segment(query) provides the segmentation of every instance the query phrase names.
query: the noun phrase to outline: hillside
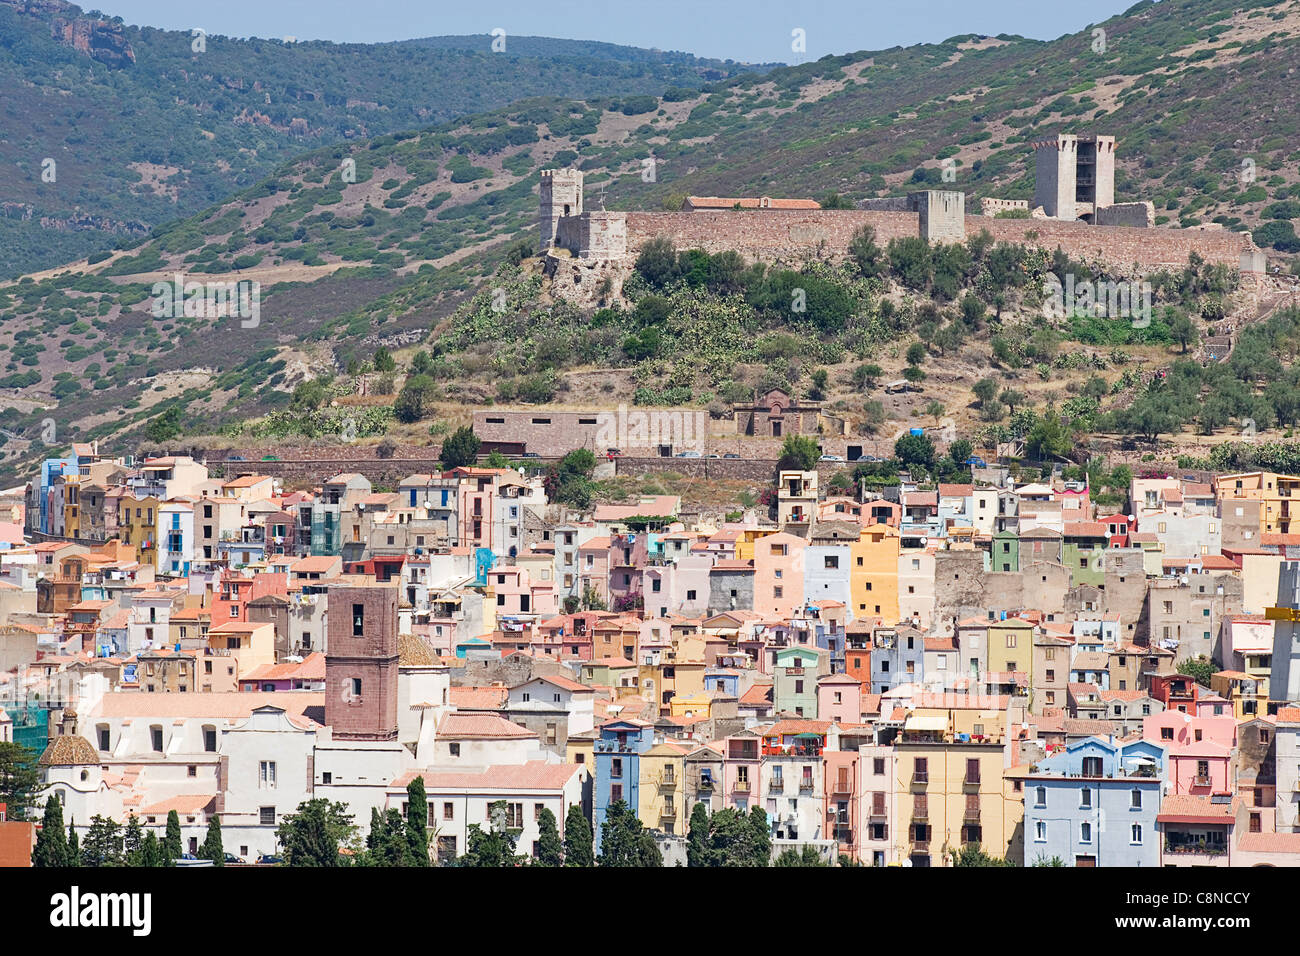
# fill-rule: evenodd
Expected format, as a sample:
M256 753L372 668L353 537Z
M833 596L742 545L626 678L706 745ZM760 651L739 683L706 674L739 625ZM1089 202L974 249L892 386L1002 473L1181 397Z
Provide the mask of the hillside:
M197 436L270 412L241 435L368 436L429 443L479 402L521 400L691 402L702 406L753 387L781 365L806 389L815 365L828 370L827 400L857 427L869 424L886 438L913 423L936 401L957 431L969 435L998 423L971 397L974 382L995 373L1041 410L1083 391L1096 373L1110 405L1125 407L1182 353L1169 324L1152 339L1109 328L1057 328L1055 344L1033 343L1037 304L1030 295L1013 295L997 327L972 321L958 342L949 334L968 294L988 313L999 309L975 259L945 288L891 267L872 280L843 273L824 277L850 299L849 322L832 334L763 308L764 277L743 286L744 307L728 301L728 289L664 288L673 309L665 341L646 352L649 323L630 308L591 316L553 299L534 259L497 269L534 248L538 170L575 164L586 171L588 208L676 208L684 194L872 197L901 194L919 183L940 183L944 160L956 162L955 187L978 196L1031 197L1030 142L1058 131L1110 132L1118 137L1117 201L1152 199L1164 223L1250 228L1283 266L1300 205L1294 151L1300 3L1163 0L1106 21L1106 51L1094 54L1092 29L1048 43L1013 37L956 37L941 44L854 54L649 97L533 98L459 120L306 152L221 205L159 228L129 251L0 287L0 347L4 347L6 470L17 475L43 451L35 442L47 417L58 423L58 443L95 437L130 446L152 419L154 437ZM151 285L179 269L198 279L257 278L264 291L259 327L206 317L156 320L149 313ZM1165 279L1162 303L1189 317L1195 337L1264 318L1288 298L1280 287L1263 303L1236 295L1226 277L1192 273ZM908 344L919 339L934 362L920 395L883 400L853 378L858 364L879 365L882 377L902 374ZM392 395L421 349L437 385L419 424L391 425ZM334 377L327 393L290 407L292 390L306 379ZM381 343L399 358L394 372L364 370ZM1210 435L1244 413L1245 397L1208 424ZM494 287L507 292L503 312L491 307ZM1019 354L997 356L998 332ZM886 317L865 340L848 336ZM345 160L355 162L355 182L344 181ZM712 297L692 314L689 295ZM340 404L304 414L324 397ZM707 312L720 326L691 322ZM653 183L642 174L653 156Z
M114 19L91 19L63 0L0 0L0 85L4 98L0 160L9 171L0 218L0 277L46 268L144 234L157 225L197 212L257 182L281 161L323 144L356 141L488 110L531 95L648 95L679 87L695 88L747 68L734 64L600 43L507 36L505 52L492 52L492 37L440 37L385 44L287 43L279 39L237 39L131 26ZM46 158L55 161L53 183L44 175Z

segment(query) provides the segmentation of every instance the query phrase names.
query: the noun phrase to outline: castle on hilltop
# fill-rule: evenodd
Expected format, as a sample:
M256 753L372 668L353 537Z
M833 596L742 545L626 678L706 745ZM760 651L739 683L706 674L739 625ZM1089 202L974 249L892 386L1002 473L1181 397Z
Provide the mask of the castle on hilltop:
M1089 134L1064 134L1034 143L1035 191L1032 207L1028 200L981 199L981 216L967 215L964 191L923 189L901 197L862 200L854 210L824 209L809 199L689 197L678 212L589 211L584 208L583 173L576 169L544 170L541 174L539 218L541 253L558 294L587 305L618 294L643 244L656 237L669 237L678 248L700 248L711 253L732 249L751 261L798 264L810 256L844 257L856 230L870 225L881 244L896 238L919 237L931 242L964 242L969 235L986 230L994 240L1062 250L1074 259L1096 262L1128 276L1184 267L1193 252L1211 264L1225 264L1249 274L1263 274L1266 263L1248 234L1219 229L1155 229L1152 202L1114 203L1115 137ZM1020 216L998 215L1023 210Z

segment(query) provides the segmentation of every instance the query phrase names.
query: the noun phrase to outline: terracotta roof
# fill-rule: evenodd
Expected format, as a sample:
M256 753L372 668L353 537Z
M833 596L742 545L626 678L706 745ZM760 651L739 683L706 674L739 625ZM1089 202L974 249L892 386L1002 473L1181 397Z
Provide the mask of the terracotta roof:
M773 684L768 683L755 683L742 695L738 703L745 705L753 705L767 703L772 703Z
M508 692L504 686L450 686L449 691L449 702L460 711L481 710L499 710L505 706Z
M239 678L241 683L246 680L285 680L290 679L323 680L326 674L325 666L326 662L325 655L319 652L308 654L302 661L290 661L259 667Z
M1102 690L1098 693L1101 699L1107 701L1115 700L1126 701L1132 701L1143 697L1148 696L1145 692L1137 690Z
M1262 833L1243 833L1239 840L1237 849L1244 852L1300 854L1300 833L1274 832ZM1288 861L1285 865L1297 865Z
M973 492L973 484L950 484L940 483L938 486L938 492L940 497L965 497L970 496Z
M173 694L150 694L133 691L119 691L105 694L89 716L113 718L175 718L202 717L240 720L248 718L255 709L268 705L283 708L290 717L304 717L309 709L323 716L324 692L304 691L264 692L216 692Z
M1067 522L1064 526L1064 533L1066 537L1106 537L1107 530L1106 525L1099 522Z
M480 714L464 714L452 712L445 715L439 723L437 729L438 738L467 739L517 739L536 738L537 734L520 725L494 715Z
M435 665L439 663L438 657L429 645L417 636L406 634L398 634L399 665L416 666L424 666Z
M215 805L216 796L212 794L185 794L173 797L140 809L136 815L149 816L164 816L174 810L179 814L196 814L201 811L211 811Z
M494 765L476 772L409 771L393 780L389 790L403 790L417 775L423 778L427 793L454 790L491 790L508 792L527 791L559 791L576 775L582 772L584 765L564 763L551 764L540 761L530 761L516 765Z
M83 736L76 734L56 736L51 740L38 760L38 766L65 766L94 765L100 763L100 756L93 744Z
M1214 803L1209 796L1188 794L1170 794L1163 799L1157 819L1158 822L1211 823L1230 823L1234 821L1240 798L1235 796L1228 802Z

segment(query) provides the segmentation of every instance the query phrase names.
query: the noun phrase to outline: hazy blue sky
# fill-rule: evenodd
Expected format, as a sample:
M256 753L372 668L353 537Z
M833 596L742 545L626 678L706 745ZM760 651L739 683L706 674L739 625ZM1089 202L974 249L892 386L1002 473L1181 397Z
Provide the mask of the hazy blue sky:
M105 0L104 11L132 23L171 29L201 28L211 34L329 40L340 42L376 42L436 35L486 34L498 26L510 34L596 40L749 61L801 62L830 54L939 41L954 35L1013 33L1039 39L1052 39L1104 20L1132 5L1137 0L1094 0L1071 4L1039 0L698 0L484 0L450 3L440 0ZM806 55L791 51L791 30L806 30ZM80 0L84 10L96 4Z

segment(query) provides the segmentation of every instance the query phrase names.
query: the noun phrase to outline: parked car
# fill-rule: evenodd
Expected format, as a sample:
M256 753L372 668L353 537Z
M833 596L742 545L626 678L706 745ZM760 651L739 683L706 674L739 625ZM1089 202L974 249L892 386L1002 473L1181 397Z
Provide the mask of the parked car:
M723 456L724 459L729 459L736 460L740 459L741 455L734 453L725 453Z
M245 461L246 459L242 456L237 455L229 456L227 460L232 461Z
M852 460L858 462L879 462L884 460L876 456L864 454Z
M983 459L977 456L970 456L965 462L965 464L982 468L987 467L987 462Z
M707 458L712 459L720 459L721 456L715 453L710 453L712 454L707 455Z
M283 857L276 855L259 855L257 862L260 865L278 865L283 863Z
M679 458L688 458L697 459L702 457L698 451L684 451L676 454L674 457Z
M608 448L606 453L608 458L613 458L623 456L624 453L618 448Z
M820 457L819 461L834 462L845 462L844 458L840 456L829 454L825 454Z
M536 459L540 458L540 454L533 452L524 452L520 457L527 459Z
M272 456L265 456L260 460L265 461L278 461L280 460L278 456Z
M224 855L224 862L227 864L245 864L246 862L244 859L232 853L226 852Z

